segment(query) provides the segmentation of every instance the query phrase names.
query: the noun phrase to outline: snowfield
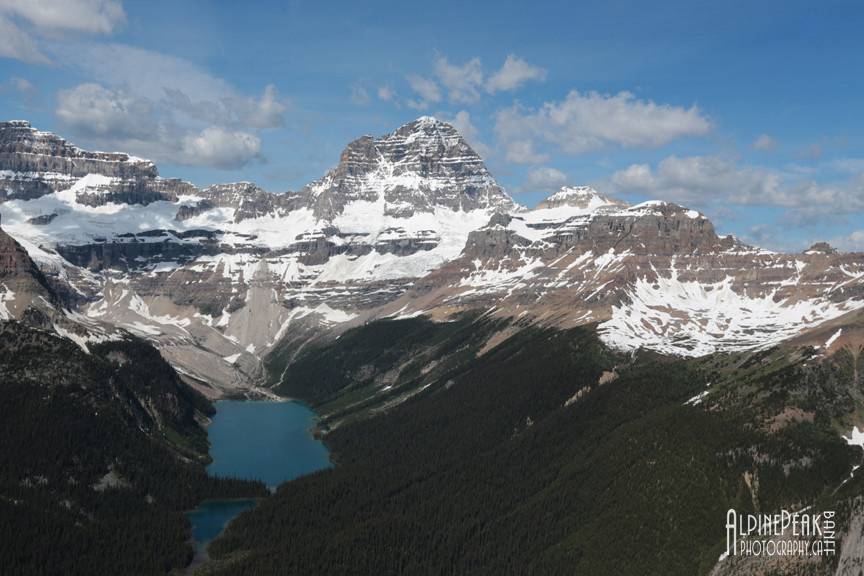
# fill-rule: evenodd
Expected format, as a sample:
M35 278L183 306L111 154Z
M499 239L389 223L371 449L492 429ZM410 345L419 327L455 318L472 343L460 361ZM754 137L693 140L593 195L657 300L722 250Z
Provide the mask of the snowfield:
M612 317L599 325L600 338L611 347L626 351L644 348L672 355L698 357L721 351L732 351L770 347L805 330L864 306L864 300L850 300L837 304L823 297L792 302L776 299L776 290L759 297L749 297L733 290L731 277L713 284L680 281L674 267L670 277L659 277L653 282L640 277L628 292L626 302L612 308Z

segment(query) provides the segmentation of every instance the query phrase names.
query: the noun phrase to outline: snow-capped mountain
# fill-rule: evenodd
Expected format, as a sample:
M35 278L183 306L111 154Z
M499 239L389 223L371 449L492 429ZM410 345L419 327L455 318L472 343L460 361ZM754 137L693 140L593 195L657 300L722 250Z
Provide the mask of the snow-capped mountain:
M512 209L516 205L491 177L482 160L450 125L425 116L377 139L367 136L348 144L336 168L296 193L272 194L250 183L216 185L200 190L189 183L160 177L154 164L122 154L89 153L20 121L0 124L0 169L4 179L3 227L23 244L44 272L69 288L76 306L85 316L150 338L163 346L163 353L190 377L224 387L249 387L260 379L260 357L290 331L293 337L304 325L319 328L358 319L402 294L413 281L459 255L470 232L484 224L495 211Z
M161 178L153 163L120 153L87 152L22 121L0 123L0 212L3 228L29 255L69 318L105 337L120 329L151 339L180 371L213 395L256 387L265 381L262 361L276 346L300 349L309 339L333 334L372 318L426 314L437 319L474 308L524 323L564 326L595 323L608 345L629 350L642 347L683 356L763 346L791 337L864 307L864 254L840 254L823 245L801 254L774 254L716 234L711 222L697 211L658 201L631 206L586 187L564 187L531 211L517 205L496 182L481 159L449 124L425 116L381 137L364 136L347 145L334 169L296 192L272 193L246 182L198 188L185 181ZM7 315L19 317L24 311L16 304Z
M392 305L405 314L418 306L439 316L468 306L491 310L495 314L559 327L597 322L602 339L610 346L630 351L642 347L669 354L699 356L723 350L738 350L768 346L864 307L864 253L838 253L823 242L800 254L780 254L745 245L731 236L719 237L710 221L697 211L657 200L631 206L604 197L589 188L564 188L530 211L496 215L483 227L471 233L462 255L422 280L414 290Z
M452 126L425 115L382 137L365 136L350 143L343 152L338 166L319 180L305 187L301 193L314 208L316 217L328 219L340 214L346 205L359 201L384 202L384 215L406 217L416 213L433 212L438 206L464 212L479 209L512 209L514 204L507 194L499 187L481 159Z

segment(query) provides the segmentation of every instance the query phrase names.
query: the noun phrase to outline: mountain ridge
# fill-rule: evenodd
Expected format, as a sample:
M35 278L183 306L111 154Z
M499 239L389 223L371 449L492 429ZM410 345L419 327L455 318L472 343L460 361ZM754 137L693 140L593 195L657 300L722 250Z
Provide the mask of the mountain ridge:
M588 187L564 187L530 210L516 204L452 125L424 116L381 136L363 136L347 144L336 167L298 191L276 194L247 181L199 188L183 180L162 178L152 163L120 153L89 153L24 122L0 123L0 208L4 229L18 240L53 285L64 286L67 307L88 324L129 331L158 345L168 360L210 395L263 393L267 382L262 363L275 349L288 345L298 349L372 319L420 315L443 319L471 308L532 325L568 327L596 322L607 345L626 350L643 347L674 355L696 355L781 341L864 306L864 256L819 246L800 254L776 254L718 235L703 213L670 203L655 200L631 206ZM42 167L42 171L20 172L21 167Z

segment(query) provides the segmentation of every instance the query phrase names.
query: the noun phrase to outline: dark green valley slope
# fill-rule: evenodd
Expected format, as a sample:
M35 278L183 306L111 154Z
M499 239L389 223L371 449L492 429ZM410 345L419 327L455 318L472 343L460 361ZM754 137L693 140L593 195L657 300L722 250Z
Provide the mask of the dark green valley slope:
M276 353L271 359L272 373L282 374L279 390L312 403L318 410L337 466L283 485L275 496L237 519L210 548L215 562L202 568L201 574L456 575L573 575L707 574L725 548L724 513L732 506L743 512L814 503L838 508L862 491L858 479L835 492L862 455L842 441L837 424L854 415L855 401L846 402L852 369L842 357L808 364L787 349L764 355L721 355L698 360L669 359L646 352L627 357L604 348L591 326L564 331L508 328L500 323L469 316L446 324L420 319L377 322L352 330L327 345L301 352L287 367ZM773 419L779 414L800 413L808 416ZM700 404L688 400L709 389ZM841 400L818 403L820 395Z

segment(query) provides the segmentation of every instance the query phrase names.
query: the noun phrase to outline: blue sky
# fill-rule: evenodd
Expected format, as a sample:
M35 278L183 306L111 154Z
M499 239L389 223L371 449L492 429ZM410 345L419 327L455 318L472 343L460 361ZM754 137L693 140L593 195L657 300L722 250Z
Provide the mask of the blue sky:
M776 249L801 249L814 240L828 240L845 249L864 249L864 34L864 4L858 1L664 2L343 2L123 2L117 0L0 0L0 104L5 118L25 118L84 147L121 150L155 159L163 176L179 176L201 184L249 179L274 192L299 188L336 164L343 145L362 134L383 134L420 115L430 114L454 123L485 158L495 177L522 203L531 206L559 185L591 183L603 192L633 201L651 198L669 199L705 211L722 231Z

